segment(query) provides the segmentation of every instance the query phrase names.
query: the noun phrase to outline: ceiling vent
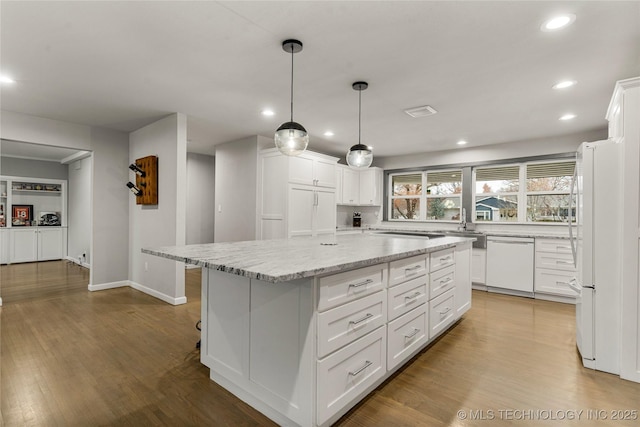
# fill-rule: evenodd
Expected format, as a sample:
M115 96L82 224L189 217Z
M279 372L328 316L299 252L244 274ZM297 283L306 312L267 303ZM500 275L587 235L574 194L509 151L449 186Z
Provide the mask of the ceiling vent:
M432 107L427 105L425 106L416 107L404 110L404 112L411 116L412 117L416 118L420 117L424 117L436 114L438 112Z

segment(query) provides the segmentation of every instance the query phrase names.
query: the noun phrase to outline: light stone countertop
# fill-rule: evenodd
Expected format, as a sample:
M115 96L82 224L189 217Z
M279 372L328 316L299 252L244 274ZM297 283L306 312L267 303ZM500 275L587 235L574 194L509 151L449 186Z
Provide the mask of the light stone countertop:
M476 239L450 236L430 240L424 239L393 237L371 234L353 234L326 237L265 240L149 248L143 248L141 252L212 269L268 282L281 282L367 266L431 252L455 246L460 243L471 242Z

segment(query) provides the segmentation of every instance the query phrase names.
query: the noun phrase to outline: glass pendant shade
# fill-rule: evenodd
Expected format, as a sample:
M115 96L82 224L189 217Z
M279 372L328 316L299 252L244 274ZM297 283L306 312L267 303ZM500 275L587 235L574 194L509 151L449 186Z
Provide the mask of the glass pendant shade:
M290 156L297 156L306 150L309 140L308 134L303 126L295 122L285 122L276 130L274 139L276 147L278 148L281 153Z
M347 152L346 159L347 163L351 168L356 169L365 169L369 167L372 163L373 158L373 154L371 148L363 144L357 144L349 148L351 149Z

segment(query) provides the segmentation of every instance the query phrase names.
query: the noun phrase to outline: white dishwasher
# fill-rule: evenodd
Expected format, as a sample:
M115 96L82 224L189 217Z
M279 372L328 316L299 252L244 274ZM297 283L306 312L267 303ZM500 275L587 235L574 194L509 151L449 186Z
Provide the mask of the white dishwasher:
M511 293L516 295L533 296L534 288L534 238L487 236L487 245L486 285L489 291Z

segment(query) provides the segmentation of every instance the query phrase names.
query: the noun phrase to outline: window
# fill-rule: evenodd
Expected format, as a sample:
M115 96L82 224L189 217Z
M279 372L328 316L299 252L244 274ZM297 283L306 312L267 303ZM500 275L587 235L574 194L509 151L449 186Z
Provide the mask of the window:
M520 165L511 165L507 166L475 168L475 218L477 222L517 222L519 218L518 214L519 208L520 172Z
M462 178L462 170L458 170L423 172L403 174L394 174L390 175L391 194L389 220L410 220L459 221L461 208Z
M426 195L427 219L432 220L448 220L459 221L461 208L462 180L462 170L450 171L426 172Z
M570 162L532 163L526 165L526 198L527 202L526 217L527 222L554 223L567 222L569 218L575 222L575 200L570 202L570 189L575 167L575 161Z
M420 212L422 189L422 173L401 175L391 175L392 190L391 203L392 211L390 217L392 219L417 220L420 219Z

